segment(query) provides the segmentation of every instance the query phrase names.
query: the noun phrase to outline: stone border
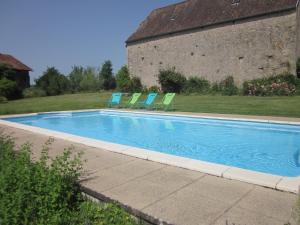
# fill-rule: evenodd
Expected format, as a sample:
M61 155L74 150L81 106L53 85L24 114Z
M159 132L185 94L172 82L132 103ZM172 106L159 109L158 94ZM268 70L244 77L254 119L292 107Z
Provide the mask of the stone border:
M190 159L140 148L139 148L92 139L70 134L46 129L22 124L8 121L0 119L0 124L45 135L69 141L83 144L92 147L98 148L117 153L131 156L142 159L187 169L196 171L229 179L237 180L270 188L294 193L298 193L300 182L300 176L296 177L288 177L280 176L248 170L242 169L235 167L198 160ZM142 111L106 110L94 109L92 110L60 111L61 112L50 112L48 113L85 112L91 111L108 112L119 112L141 114L183 117L196 118L203 118L238 121L244 121L287 124L300 125L300 122L295 122L267 120L246 119L240 118L212 117L208 116L188 115L173 113L148 112ZM8 116L1 116L0 118L4 118L19 117L42 114L46 114L48 112L42 113L27 114Z

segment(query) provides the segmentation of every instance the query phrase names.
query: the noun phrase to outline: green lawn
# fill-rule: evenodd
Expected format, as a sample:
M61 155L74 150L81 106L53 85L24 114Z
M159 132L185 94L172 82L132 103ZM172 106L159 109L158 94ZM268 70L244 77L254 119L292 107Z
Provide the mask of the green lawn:
M201 95L192 95L188 96L184 95L177 95L175 98L175 102L174 106L176 111L211 113L238 114L247 115L268 115L277 116L300 117L300 96L288 97L257 97L237 96ZM56 96L17 100L2 104L0 104L0 114L13 114L37 112L71 110L82 109L101 108L105 107L106 102L110 95L110 93L80 93L82 94L77 94Z

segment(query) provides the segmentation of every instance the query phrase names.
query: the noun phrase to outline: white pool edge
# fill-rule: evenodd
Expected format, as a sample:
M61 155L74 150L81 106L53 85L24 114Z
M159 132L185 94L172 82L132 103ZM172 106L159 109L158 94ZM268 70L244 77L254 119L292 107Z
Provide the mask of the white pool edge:
M29 113L31 114L13 115L6 115L0 117L0 124L44 135L77 143L83 144L87 146L98 148L105 150L138 158L187 169L204 173L229 179L236 180L287 192L298 193L300 184L300 177L288 177L280 176L248 170L242 169L235 167L198 160L190 159L140 148L103 141L98 140L65 133L27 125L3 120L1 118L7 118L28 116L42 114L40 113ZM256 122L273 123L292 124L299 125L299 122L292 122L268 120L247 119L237 118L218 117L195 115L188 115L172 113L147 112L141 111L109 110L105 109L92 109L88 110L76 110L68 111L46 112L44 113L86 112L93 111L116 112L124 112L153 115L161 115L187 117L203 118L227 120L246 121Z

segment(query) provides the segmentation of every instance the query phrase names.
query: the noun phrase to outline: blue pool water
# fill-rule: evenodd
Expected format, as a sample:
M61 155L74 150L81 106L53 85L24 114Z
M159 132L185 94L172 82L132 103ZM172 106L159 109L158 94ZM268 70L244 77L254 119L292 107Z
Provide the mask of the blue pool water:
M115 112L97 111L93 112L65 113L53 113L31 116L5 119L10 121L67 133L100 140L143 148L164 153L226 165L278 175L294 177L300 175L300 126L266 123L210 119L185 117L165 116Z

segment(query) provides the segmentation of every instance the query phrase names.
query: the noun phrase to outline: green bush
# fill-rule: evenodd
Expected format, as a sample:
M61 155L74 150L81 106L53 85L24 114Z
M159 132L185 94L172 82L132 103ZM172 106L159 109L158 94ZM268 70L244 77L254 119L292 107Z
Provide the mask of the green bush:
M7 103L8 101L6 97L2 96L0 96L0 103Z
M245 95L260 96L270 96L274 95L283 96L288 96L296 94L296 89L299 85L299 79L297 79L294 75L286 73L284 73L279 75L268 77L262 78L244 82L243 87L243 94Z
M0 96L3 96L10 100L13 99L19 98L21 96L21 92L18 88L16 82L8 79L7 78L3 78L1 79L0 80Z
M23 91L23 97L26 98L42 97L46 96L46 92L40 88L35 87L31 87L26 89Z
M158 77L158 81L161 86L162 91L165 93L170 92L181 93L183 89L186 82L186 78L180 73L175 71L175 68L171 68L173 69L160 70L159 73Z
M297 60L296 64L296 68L297 78L299 78L300 80L300 56Z
M85 199L81 192L78 180L82 170L82 165L79 154L72 155L70 149L66 149L63 154L51 160L48 155L49 147L51 140L47 142L38 161L31 162L30 145L26 144L22 146L16 151L14 141L9 137L2 134L0 136L0 225L17 225L21 224L44 225L83 224L81 225L91 224L135 224L134 220L126 213L118 207L114 205L108 204L101 205L87 201Z
M238 93L238 89L235 84L234 82L234 78L231 76L229 76L227 77L219 83L218 88L222 95L225 95L230 96L239 94Z
M84 75L84 68L80 66L74 66L73 65L72 70L69 75L68 78L70 82L70 87L72 92L75 93L80 91L80 84L83 79Z
M210 85L209 81L203 78L194 77L190 77L186 82L184 88L184 92L188 94L193 93L198 93L203 94L208 93L210 89Z
M36 86L42 89L46 92L46 94L50 96L63 94L68 92L70 89L70 83L68 79L63 75L55 68L54 67L50 67L45 71L41 77L36 80Z
M130 91L133 92L141 92L143 88L141 81L139 77L132 77L130 81Z
M150 86L146 91L146 93L154 92L155 93L160 93L161 91L159 87L157 86Z
M109 90L117 88L116 87L116 80L113 74L112 64L110 60L108 60L103 63L103 64L99 74L99 79L100 79L102 84L102 88L105 90Z
M131 90L131 81L128 69L126 65L120 69L116 75L116 77L117 89L122 92L130 92Z
M79 84L79 90L82 91L96 91L100 90L100 82L99 80L95 69L91 67L88 67L83 70L83 75L81 80Z

